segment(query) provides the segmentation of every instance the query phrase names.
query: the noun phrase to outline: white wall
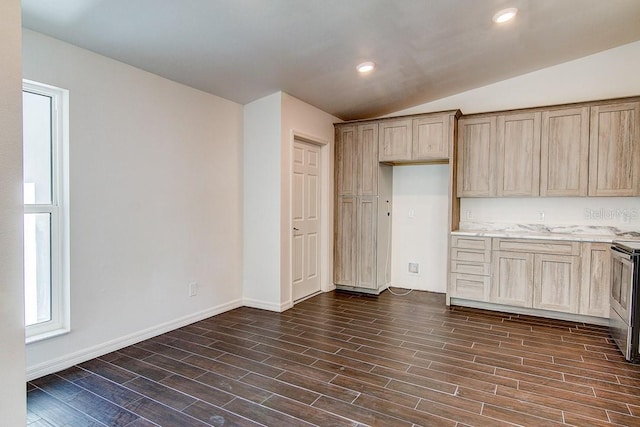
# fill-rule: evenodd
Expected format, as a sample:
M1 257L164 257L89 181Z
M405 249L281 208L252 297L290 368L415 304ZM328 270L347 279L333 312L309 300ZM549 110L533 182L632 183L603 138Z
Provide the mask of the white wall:
M640 95L640 41L624 46L448 97L394 113L390 116L461 109L464 114L494 111ZM640 198L588 198L584 199L562 198L533 198L529 199L463 199L461 205L463 221L467 210L471 212L474 221L521 222L555 224L634 226L614 219L585 218L585 209L640 209ZM434 254L446 254L447 242L446 235L431 239L414 239L423 232L424 226L415 219L409 219L407 213L409 205L403 195L413 191L416 179L427 179L428 174L440 176L435 169L418 178L410 173L398 173L401 168L395 167L394 172L394 205L392 273L391 283L441 292L442 287L427 283L426 278L417 278L407 273L407 260L412 259L427 259ZM444 209L433 205L429 198L434 196L421 195L410 202L418 214L418 208ZM537 221L539 211L545 211L545 221ZM445 194L445 180L441 192Z
M71 334L27 345L27 364L29 376L36 376L233 307L241 305L242 246L242 106L170 81L121 63L25 29L23 41L24 77L68 89L70 93L70 176ZM198 296L189 297L187 285L192 282L198 282Z
M640 95L640 41L599 53L485 86L393 113L392 116L459 109L465 114L469 114L586 101Z
M22 231L23 225L22 184L22 169L21 54L20 50L21 38L21 5L19 0L7 0L0 3L0 58L2 58L2 79L0 79L0 344L0 376L2 383L0 390L0 416L2 426L26 426L25 363L22 265Z
M332 252L333 150L334 130L333 125L338 119L285 93L279 92L245 105L244 110L244 271L244 303L249 306L276 311L281 311L291 307L291 229L290 209L291 185L290 181L293 140L295 135L323 144L322 157L326 170L323 192L326 202L323 208L327 220L322 224L323 240L326 248L322 255L322 284L324 291L332 287Z
M397 287L442 292L446 292L447 264L447 251L441 249L442 241L446 243L448 236L448 191L449 165L407 165L394 167L393 174L392 258L391 269L391 285ZM419 264L419 274L408 273L408 262L415 262Z
M244 106L244 195L243 294L244 303L249 306L277 311L281 311L280 283L281 279L280 265L281 235L280 229L281 179L281 112L282 94L278 92L253 102Z
M494 223L498 222L512 224L576 225L581 225L614 227L624 230L633 230L640 231L640 197L576 197L574 198L508 198L504 199L482 198L469 198L461 200L461 222L481 223L486 222Z

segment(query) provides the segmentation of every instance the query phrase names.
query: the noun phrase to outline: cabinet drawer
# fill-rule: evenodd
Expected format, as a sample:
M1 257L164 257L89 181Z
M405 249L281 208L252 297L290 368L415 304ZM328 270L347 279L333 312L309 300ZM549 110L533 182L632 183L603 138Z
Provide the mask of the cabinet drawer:
M488 249L484 251L480 251L453 247L455 248L451 248L451 261L467 261L479 263L489 263L491 259L491 251Z
M486 263L474 262L458 260L451 260L451 272L456 273L477 275L490 276L490 263Z
M478 301L489 301L490 293L490 278L487 276L479 276L463 274L451 273L451 283L450 296L456 298L460 298Z
M451 236L451 247L464 248L468 249L481 250L489 250L491 247L491 238L481 237L461 236Z
M553 254L578 256L580 253L580 243L571 241L540 240L526 239L493 239L493 250L526 252L531 253L549 253Z

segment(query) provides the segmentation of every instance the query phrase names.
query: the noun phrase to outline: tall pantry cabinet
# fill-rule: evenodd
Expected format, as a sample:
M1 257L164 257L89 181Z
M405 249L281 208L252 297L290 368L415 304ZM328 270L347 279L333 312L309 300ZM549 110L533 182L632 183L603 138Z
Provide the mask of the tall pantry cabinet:
M390 221L392 185L392 166L378 163L378 123L360 123L354 124L336 125L336 156L335 160L336 176L335 232L334 241L334 282L338 288L360 292L377 294L387 287L388 282L387 259L389 254L391 233Z

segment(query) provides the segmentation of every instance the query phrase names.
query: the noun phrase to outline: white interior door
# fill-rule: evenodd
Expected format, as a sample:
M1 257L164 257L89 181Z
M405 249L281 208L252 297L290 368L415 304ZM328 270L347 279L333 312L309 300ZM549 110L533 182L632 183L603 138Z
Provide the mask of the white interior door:
M292 184L293 188L292 201L292 224L293 228L292 259L292 293L294 302L320 291L320 215L321 209L320 146L298 140L295 140L293 154L293 171Z

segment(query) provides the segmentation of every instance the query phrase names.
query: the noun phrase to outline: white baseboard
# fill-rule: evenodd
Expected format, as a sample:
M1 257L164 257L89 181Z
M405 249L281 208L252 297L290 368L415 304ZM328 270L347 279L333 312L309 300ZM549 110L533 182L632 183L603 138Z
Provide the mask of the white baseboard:
M276 303L258 300L247 298L243 298L243 305L247 307L277 312L282 312L292 307L293 307L293 303L290 301L283 303Z
M243 306L243 300L237 300L192 314L125 336L85 349L33 366L27 367L26 374L26 380L28 381L56 372L66 369L72 366L145 340L170 331L233 309L238 308Z

